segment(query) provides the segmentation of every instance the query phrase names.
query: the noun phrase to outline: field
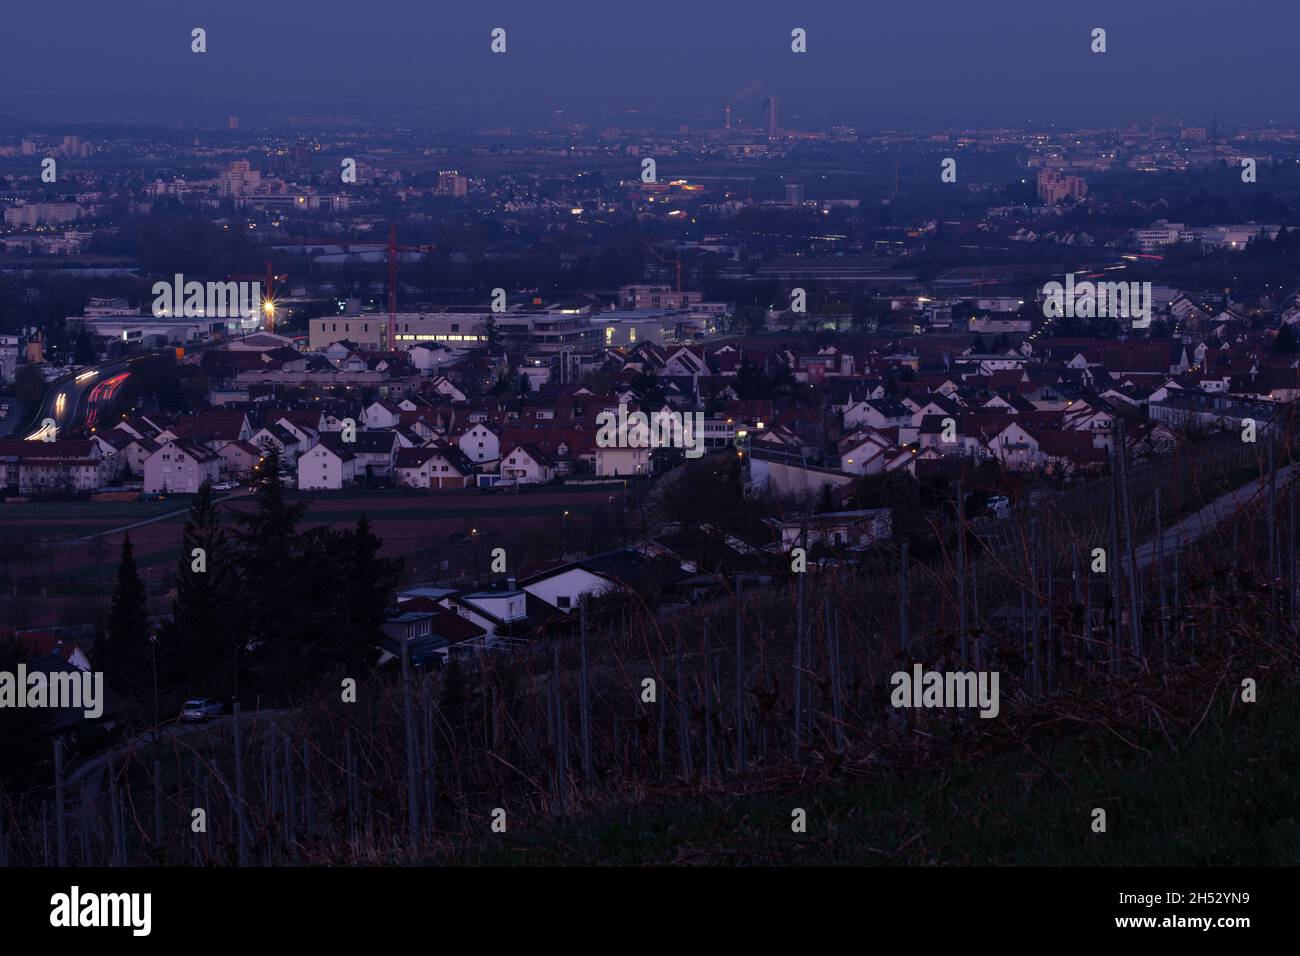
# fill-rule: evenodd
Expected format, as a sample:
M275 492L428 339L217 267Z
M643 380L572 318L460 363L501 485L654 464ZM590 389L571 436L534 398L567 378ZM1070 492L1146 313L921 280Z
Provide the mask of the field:
M487 568L492 548L505 546L513 568L525 561L557 558L561 553L596 544L599 550L600 532L622 518L622 484L520 493L376 491L285 493L290 500L308 500L303 530L324 525L350 526L364 515L383 542L383 554L405 558L404 581L444 578ZM165 596L176 563L190 499L180 495L163 501L16 503L0 504L0 576L13 596L38 585L49 600L108 596L112 589L123 538L129 532L141 572L156 597ZM232 512L252 509L252 497L245 492L224 501L223 507Z

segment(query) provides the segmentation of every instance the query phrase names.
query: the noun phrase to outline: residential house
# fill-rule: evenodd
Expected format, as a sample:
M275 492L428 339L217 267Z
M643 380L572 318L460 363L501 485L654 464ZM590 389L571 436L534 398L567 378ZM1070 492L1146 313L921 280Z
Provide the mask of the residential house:
M444 442L438 442L431 445L413 448L402 448L397 451L393 470L400 487L435 489L473 487L475 467L459 448Z
M892 535L892 508L882 508L823 513L792 520L772 522L780 534L779 547L784 553L806 540L808 546L820 544L838 548L863 548L881 541L887 541Z
M318 444L298 458L296 463L297 487L301 490L338 490L350 485L356 480L356 457L350 449L350 445L343 443L337 434L325 433Z
M256 467L260 461L263 453L262 449L248 441L229 442L219 450L221 478L228 480L241 480L251 478Z
M994 435L991 444L991 451L1007 471L1016 472L1031 471L1040 465L1041 459L1038 437L1019 422L1011 421Z
M863 475L872 475L882 473L889 453L896 446L884 433L876 431L865 432L857 431L843 438L839 443L840 469L848 474Z
M215 483L220 480L220 456L195 438L179 438L162 444L145 462L143 488L146 493L162 493L195 494L205 482Z
M467 401L467 395L444 375L437 375L432 378L427 387L434 393L440 395L454 403L463 403Z
M20 494L65 493L87 493L98 489L103 481L98 447L88 442L79 442L75 444L90 445L93 450L82 453L72 451L54 452L42 446L58 444L73 444L70 442L28 442L31 452L17 456L17 484Z
M346 447L352 452L356 460L355 469L357 479L387 477L391 475L395 456L400 446L397 434L393 431L358 431Z
M394 402L388 402L374 401L362 411L360 423L366 429L390 429L396 426L400 421L402 409L400 405Z
M381 665L400 657L405 646L409 663L415 666L441 666L452 652L483 645L486 631L468 619L422 599L400 604L397 613L382 624L381 654L379 661Z
M278 453L283 466L291 469L301 453L306 450L295 433L277 423L272 423L261 428L250 437L250 442L267 454L273 450Z
M910 427L913 412L902 402L892 399L869 399L855 403L844 414L843 424L846 429L861 428L905 428Z
M498 426L488 422L477 422L457 438L457 443L464 454L477 466L485 466L495 462L500 458L500 444L502 432Z
M140 436L119 424L113 431L128 436L128 441L119 452L125 462L128 473L135 478L143 478L144 470L144 463L159 447L158 443L150 438Z
M518 580L520 588L559 610L570 611L577 608L583 596L591 598L613 591L629 592L651 590L656 591L692 576L675 561L644 556L630 549L620 549L589 557L557 564Z
M519 444L501 459L500 478L514 481L519 484L544 484L553 480L555 473L555 466L552 459L532 444Z
M596 475L603 477L626 477L646 475L650 474L652 469L651 454L652 449L645 447L597 447L596 452Z

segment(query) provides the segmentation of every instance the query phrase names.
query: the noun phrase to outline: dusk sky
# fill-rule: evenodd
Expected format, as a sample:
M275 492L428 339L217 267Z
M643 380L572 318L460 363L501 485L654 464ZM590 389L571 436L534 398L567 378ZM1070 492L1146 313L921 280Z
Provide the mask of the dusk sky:
M1146 118L1152 114L1227 119L1296 116L1294 37L1300 24L1298 6L1249 0L1229 5L1205 0L1065 4L1023 1L900 3L698 0L439 3L408 0L315 0L311 2L134 0L126 4L50 0L7 5L2 21L9 41L0 65L0 113L37 118L41 94L139 96L168 93L227 101L347 103L395 102L489 121L494 112L598 107L707 108L777 95L785 118L829 108L860 119L875 117L984 121L1010 117L1076 124ZM489 31L498 25L508 30L508 53L489 53ZM799 25L808 31L809 53L790 53L789 31ZM1108 31L1108 53L1091 54L1088 34L1098 25ZM206 27L209 53L190 53L190 29Z

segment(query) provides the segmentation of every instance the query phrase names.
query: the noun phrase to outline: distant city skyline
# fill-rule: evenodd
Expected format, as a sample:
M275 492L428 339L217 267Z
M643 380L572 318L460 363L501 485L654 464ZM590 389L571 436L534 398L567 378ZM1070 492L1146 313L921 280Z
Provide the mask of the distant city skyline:
M730 103L734 122L752 122L768 95L779 98L782 123L825 112L852 122L886 118L979 124L1021 117L1032 123L1120 123L1160 114L1206 121L1215 114L1295 120L1291 38L1300 24L1300 9L1250 1L1227 8L1203 0L1130 4L1102 0L1082 10L1015 0L992 7L945 1L922 8L827 4L806 7L774 2L689 4L676 0L623 11L589 0L556 7L508 2L483 10L379 0L361 6L338 0L288 8L235 0L207 9L182 9L161 0L140 0L127 8L60 2L12 7L3 17L11 42L0 65L0 114L32 120L63 111L95 112L95 97L175 97L238 104L305 103L360 113L387 103L470 122L544 114L556 109L583 112L641 107L669 112L711 111L719 127ZM507 30L507 53L490 53L490 31L499 26ZM190 52L190 29L207 30L208 53ZM808 53L790 52L790 30L807 30ZM1092 28L1107 29L1107 53L1089 51Z

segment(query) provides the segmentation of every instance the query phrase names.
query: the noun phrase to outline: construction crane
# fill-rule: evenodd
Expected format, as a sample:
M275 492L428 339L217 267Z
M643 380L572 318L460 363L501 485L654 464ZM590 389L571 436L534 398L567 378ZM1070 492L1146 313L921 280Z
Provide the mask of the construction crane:
M387 351L392 345L391 333L395 330L397 309L397 265L399 251L412 251L422 253L433 252L437 247L433 245L398 245L395 225L390 225L390 231L387 254L388 274L388 318L381 328L380 351Z
M261 298L262 302L262 311L267 323L267 330L274 332L275 314L275 308L274 295L277 282L285 282L288 278L288 274L277 275L273 272L271 259L266 260L266 275L246 274L241 275L233 274L227 275L227 280L252 281L263 281Z
M672 262L675 266L675 290L678 294L682 292L682 267L680 255L672 259L668 259L661 255L656 248L645 241L646 248L662 263L667 263Z

